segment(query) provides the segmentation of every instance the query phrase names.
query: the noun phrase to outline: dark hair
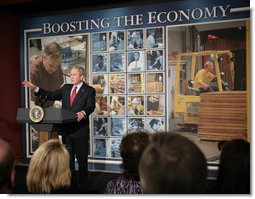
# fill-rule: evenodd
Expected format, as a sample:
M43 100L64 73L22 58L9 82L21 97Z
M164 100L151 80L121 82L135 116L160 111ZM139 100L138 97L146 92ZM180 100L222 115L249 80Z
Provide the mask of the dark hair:
M123 173L125 177L133 177L137 179L138 180L139 179L138 168L139 162L142 154L149 142L149 134L146 132L136 132L125 135L123 138L120 145L120 149L122 160L122 164L124 168L124 172Z
M174 133L166 132L161 133L153 134L151 138L150 143L144 152L141 159L139 167L139 172L140 176L141 184L145 193L158 194L184 194L191 193L189 194L205 193L205 189L207 173L207 168L206 161L205 157L198 147L191 141L187 138L183 136Z
M2 153L0 159L0 193L2 188L5 186L7 186L7 188L11 188L11 186L10 177L14 168L15 162L15 153L12 147L5 141L0 138L0 150L5 151L3 152Z
M161 122L157 119L152 119L149 123L152 128L154 124L157 124Z
M220 158L220 162L219 167L215 190L216 193L237 194L250 194L250 145L247 141L240 139L230 141L226 141L223 146Z
M102 60L105 58L101 55L99 55L96 57Z

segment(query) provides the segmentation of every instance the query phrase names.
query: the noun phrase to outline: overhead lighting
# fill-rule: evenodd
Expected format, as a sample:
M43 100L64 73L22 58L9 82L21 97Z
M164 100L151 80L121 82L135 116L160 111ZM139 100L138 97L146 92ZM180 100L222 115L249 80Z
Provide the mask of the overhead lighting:
M208 39L210 40L211 39L217 39L219 38L215 35L208 35Z
M218 62L222 62L223 60L223 56L218 56Z

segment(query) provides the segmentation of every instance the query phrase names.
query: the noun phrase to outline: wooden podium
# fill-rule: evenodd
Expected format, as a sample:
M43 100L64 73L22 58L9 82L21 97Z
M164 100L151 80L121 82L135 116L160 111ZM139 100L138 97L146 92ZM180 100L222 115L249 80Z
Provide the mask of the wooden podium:
M75 122L77 120L76 113L63 109L53 108L45 108L43 109L44 113L44 116L41 122L33 122L30 118L29 114L30 112L30 108L19 108L17 112L17 115L16 120L20 123L29 123L35 130L39 132L39 145L48 140L52 138L58 138L58 132L61 128L61 125L65 123Z

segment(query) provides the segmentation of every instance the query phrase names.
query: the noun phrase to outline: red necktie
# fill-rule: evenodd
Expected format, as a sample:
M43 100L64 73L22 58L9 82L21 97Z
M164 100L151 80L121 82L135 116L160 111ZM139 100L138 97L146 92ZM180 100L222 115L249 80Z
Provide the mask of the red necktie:
M77 93L76 91L77 87L78 86L75 86L72 92L70 100L70 107L72 107L72 104L74 100Z

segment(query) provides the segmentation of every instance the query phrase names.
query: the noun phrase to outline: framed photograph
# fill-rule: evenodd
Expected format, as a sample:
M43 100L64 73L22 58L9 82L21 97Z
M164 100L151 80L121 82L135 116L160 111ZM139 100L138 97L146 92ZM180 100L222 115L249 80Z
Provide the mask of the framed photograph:
M38 86L51 91L55 90L60 89L63 84L71 82L70 77L70 69L74 64L80 66L84 68L87 75L89 72L87 67L89 59L85 56L85 52L89 52L89 34L78 34L76 35L62 35L58 36L42 37L28 38L27 43L26 49L28 53L25 58L27 63L26 65L25 76L27 80ZM27 150L28 148L27 155L28 157L33 154L39 145L39 134L32 126L28 125L26 127ZM51 61L50 57L43 57L45 49L52 52L52 50L58 51L59 57L61 61L55 61L51 68L51 72L45 72L48 70L44 64L43 60ZM33 92L29 91L25 100L28 108L33 107L37 99ZM43 104L43 108L50 108L48 107L58 108L62 106L62 101L56 101L48 100Z
M155 28L150 28L146 29L146 48L163 48L164 46L163 37L164 39L163 34L163 27L159 27Z
M134 29L132 30L128 30L127 33L127 39L128 37L127 44L127 48L128 50L133 49L142 49L144 46L144 38L143 29Z
M34 84L47 90L53 91L59 89L65 83L71 83L70 76L69 77L71 67L75 64L84 68L86 72L88 72L85 66L88 64L88 60L85 56L85 52L88 51L89 46L88 43L88 34L75 35L77 36L69 35L65 35L50 37L34 38L30 38L28 42L29 48L28 59L29 69L29 75L28 80ZM61 49L61 54L59 53L61 60L60 62L54 62L51 68L52 71L50 73L46 67L43 62L44 58L44 49L48 49L49 52L53 49L60 51ZM58 101L47 100L43 106L45 108L58 106L62 102ZM29 96L30 96L29 103L33 105L36 101L36 97L32 91ZM50 58L47 58L47 62L51 60Z
M112 31L110 32L109 33L109 51L123 51L125 48L125 32L123 31Z
M29 127L30 131L29 136L30 134L29 138L30 146L29 144L30 148L29 147L30 151L29 149L30 153L30 154L34 153L34 151L38 148L39 144L39 132L35 130L32 126Z
M105 51L107 50L107 33L105 32L103 33L92 33L91 39L92 43L91 41L92 48L92 52L96 52Z
M96 91L97 94L108 94L108 75L92 75L92 86Z
M110 94L119 94L124 93L122 94L126 93L126 74L124 73L119 73L117 74L111 74L109 75L110 83Z
M147 79L146 77L147 83L147 93L162 93L164 89L163 90L164 80L164 73L147 73Z
M126 62L125 53L111 53L110 56L110 72L125 72L126 70Z
M107 54L93 54L92 57L92 72L107 72Z
M108 144L107 139L94 139L93 148L93 157L100 158L105 158L109 157L108 152L107 154Z
M146 109L147 115L164 115L164 108L165 108L164 106L165 102L164 97L166 96L162 95L149 95L151 96L147 96L147 100L146 104L147 108Z
M111 149L111 158L115 158L120 159L121 157L120 153L120 149L121 139L119 138L115 139L110 139Z
M128 116L137 115L143 115L145 114L144 107L144 96L130 96L129 94L128 99Z
M111 118L111 129L110 127L111 131L109 132L111 132L111 136L122 136L126 135L126 119L124 118L120 118L114 117L116 118Z
M165 118L163 117L152 117L154 118L147 117L146 120L146 129L149 131L147 132L154 133L165 131Z
M144 118L140 118L136 117L137 118L128 118L128 133L136 132L140 131L144 131L145 118L144 120Z
M126 115L126 97L124 96L110 96L110 115Z
M108 111L107 100L108 102L107 96L96 96L95 110L94 110L93 114L96 115L108 115Z
M147 70L155 71L156 69L156 71L160 70L164 70L165 66L164 65L164 59L163 50L147 50L146 53L146 64Z
M128 74L128 93L144 93L144 84L145 86L144 79L144 74L142 73L138 73L140 74Z
M93 118L93 132L94 136L108 136L108 118L102 117L95 117L97 118Z
M92 141L92 136L90 132L88 138L88 157L92 157L92 142L91 139Z
M144 51L130 51L132 52L128 52L128 62L127 71L130 72L144 71L145 70L145 66Z

